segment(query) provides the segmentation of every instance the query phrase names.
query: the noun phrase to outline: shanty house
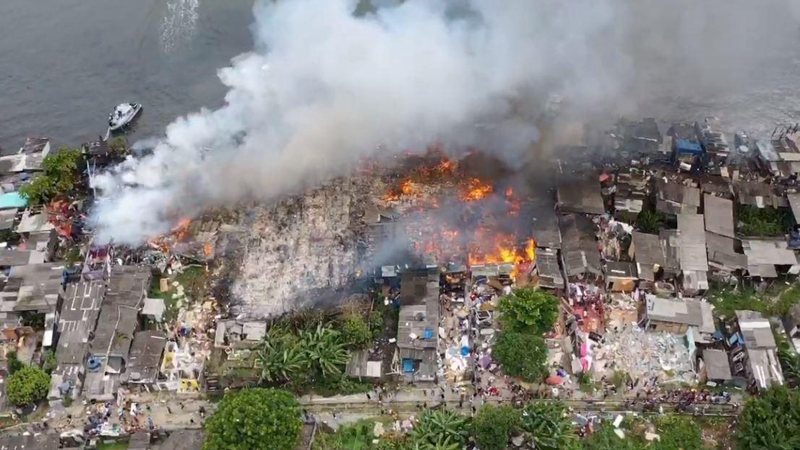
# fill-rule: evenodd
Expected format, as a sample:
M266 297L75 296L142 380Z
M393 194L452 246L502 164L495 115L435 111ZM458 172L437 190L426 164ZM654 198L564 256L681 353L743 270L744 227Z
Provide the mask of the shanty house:
M647 294L644 307L640 312L640 322L645 329L655 331L661 331L679 334L686 333L690 327L695 327L699 333L712 334L716 328L714 324L712 310L708 303L693 299L682 299L662 298Z
M635 289L638 278L635 264L628 262L607 262L605 270L605 277L606 289L611 292L631 292Z
M596 178L590 177L587 179L563 179L559 181L557 189L557 207L560 213L578 213L599 215L605 213L605 209L600 189L600 185Z
M658 235L648 234L635 231L632 234L632 243L629 249L629 255L635 259L637 272L639 279L650 282L654 282L658 273L666 266L666 254Z
M617 124L617 131L621 134L622 142L622 146L635 152L645 154L652 153L658 151L659 145L663 142L663 138L656 122L655 118L645 118L639 121L620 120Z
M621 169L617 175L614 197L614 216L619 220L630 222L634 222L642 210L649 195L648 189L649 181L649 177L646 172L633 168Z
M135 334L133 340L130 350L128 363L124 377L124 381L131 384L146 384L150 385L155 384L158 379L160 365L166 342L166 334L161 331L140 331Z
M401 286L401 305L399 313L398 326L396 360L399 366L399 371L404 380L410 382L432 382L436 380L438 333L440 313L439 308L439 285L438 280L429 280L423 274L413 276L404 276Z
M700 189L693 184L690 180L681 182L677 180L669 180L659 179L656 183L656 210L664 214L675 215L683 213L689 213L693 214L697 213L700 206Z
M709 270L707 259L704 220L702 215L694 214L678 214L678 258L682 274L684 291L690 295L697 294L708 289L707 271Z
M568 281L574 281L588 279L600 279L603 275L601 261L595 234L595 227L591 220L582 215L567 214L559 217L559 224L563 241L562 246L562 253L564 264L564 271Z
M733 374L745 377L751 385L761 389L766 389L771 386L784 384L784 379L781 367L777 355L777 347L769 321L758 312L743 310L735 311L734 331L728 339L728 345L732 348L731 353L732 368Z
M747 256L741 252L741 245L738 240L706 231L706 237L707 251L709 267L713 270L730 274L738 270L746 269L747 265Z
M536 257L536 273L538 276L538 286L543 288L558 289L564 289L565 285L561 269L559 263L559 257L558 250L549 248L542 248L537 250Z
M782 193L776 191L776 187L765 182L749 181L737 181L733 183L733 188L737 203L741 205L753 206L759 208L771 207L775 208L786 207L790 207L789 202Z
M560 249L562 245L562 239L557 216L552 208L542 208L542 210L536 214L531 228L533 237L537 248L543 248Z
M62 263L47 263L43 264L34 264L10 267L8 282L4 290L15 289L17 294L16 302L12 310L18 312L35 312L43 314L56 311L64 292L64 267ZM12 288L10 283L13 279L18 283Z
M724 350L710 349L704 349L702 353L700 366L703 377L707 382L712 382L718 385L725 384L731 381L733 377L731 371L727 352Z
M723 236L731 238L735 237L733 209L733 201L708 194L704 194L704 206L705 229L710 232Z
M793 273L800 271L797 256L794 251L788 248L788 242L784 239L746 239L742 241L743 251L747 259L747 270L750 276L754 277L771 278L776 278L778 275L778 267L788 270Z

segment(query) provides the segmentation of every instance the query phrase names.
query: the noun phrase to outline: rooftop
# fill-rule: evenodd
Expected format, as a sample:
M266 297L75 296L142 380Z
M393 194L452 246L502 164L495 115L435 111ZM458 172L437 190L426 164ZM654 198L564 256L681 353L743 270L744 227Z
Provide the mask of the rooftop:
M753 349L761 349L776 348L776 344L769 321L759 312L744 310L735 311L740 332L744 340L745 345L748 350Z
M732 376L727 353L725 350L707 349L703 350L702 357L705 364L707 377L710 380L730 380Z
M678 214L678 255L680 266L682 271L707 271L708 267L705 236L704 220L702 215L694 214Z
M532 236L534 237L537 247L549 248L553 248L557 249L561 248L561 234L558 225L558 220L554 211L552 209L537 215L533 222L532 229Z
M0 434L0 450L57 450L60 446L60 442L59 435L54 433L20 434L9 433Z
M719 235L733 238L735 236L733 214L733 202L727 199L714 196L709 194L704 194L704 213L706 230L713 232Z
M64 273L64 263L45 263L11 267L9 274L9 279L18 279L20 283L14 311L50 311L55 310L59 296L63 293Z
M646 299L646 316L648 320L652 320L689 325L698 327L700 332L709 333L713 333L715 330L711 313L711 306L707 303L693 299L669 299L648 295Z
M571 213L602 214L606 213L600 189L600 185L596 178L591 177L588 179L573 179L560 181L557 189L557 196L558 208L560 212Z
M131 383L151 383L156 381L159 371L161 359L166 343L166 334L160 331L150 331L138 331L134 336L130 351L127 368L127 381Z
M16 217L18 212L18 208L12 208L10 209L4 209L0 210L0 230L9 230L13 228Z
M17 192L9 192L7 193L0 194L0 210L5 209L12 209L25 208L29 202Z
M24 211L21 219L15 230L18 233L32 233L45 232L56 228L53 224L49 222L49 217L47 213L43 212L35 214L28 209Z
M660 239L657 235L642 233L635 230L632 234L632 247L640 278L650 281L654 281L654 270L655 266L664 266L666 258L665 252Z
M86 282L82 281L68 285L60 313L58 328L60 335L56 352L56 356L59 366L70 364L82 364L88 351L88 341L90 333L94 330L105 290L104 282L98 280Z
M107 290L95 333L94 338L91 343L91 353L97 355L113 355L127 357L138 321L138 311L142 304L149 286L151 276L150 269L146 267L130 266L114 266L109 278Z
M32 264L41 264L45 262L45 253L33 250L24 250L4 248L0 248L0 266L4 266L8 267L13 266L22 266Z

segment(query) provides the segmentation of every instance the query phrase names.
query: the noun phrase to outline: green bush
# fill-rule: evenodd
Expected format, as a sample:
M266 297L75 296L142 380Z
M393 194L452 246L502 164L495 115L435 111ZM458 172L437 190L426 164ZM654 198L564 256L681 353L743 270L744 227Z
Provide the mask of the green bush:
M547 375L547 348L543 338L534 335L503 331L499 335L493 347L492 353L495 359L502 365L504 373L531 382L537 382Z
M739 427L736 433L736 441L740 449L800 449L800 391L794 390L781 386L770 388L760 397L753 397L746 402L739 419Z
M355 315L348 315L343 321L340 329L343 340L349 348L356 349L362 349L370 347L372 343L372 333L368 324L361 316Z
M205 425L206 439L203 450L293 450L297 444L302 426L299 404L291 394L281 390L255 388L226 394L213 415L209 417Z
M48 394L50 383L50 377L41 369L34 367L26 366L16 371L7 379L6 392L8 398L11 403L17 406L22 406L32 404L44 399Z

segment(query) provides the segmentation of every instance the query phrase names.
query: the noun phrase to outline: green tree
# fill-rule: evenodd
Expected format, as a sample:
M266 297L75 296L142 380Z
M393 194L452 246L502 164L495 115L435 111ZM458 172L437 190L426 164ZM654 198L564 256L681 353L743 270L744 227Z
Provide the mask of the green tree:
M304 352L310 366L312 373L324 378L335 375L341 374L348 359L348 354L339 332L323 325L321 322L313 330L303 330L300 335Z
M703 448L703 443L700 425L690 417L674 415L668 415L659 418L656 422L656 428L659 435L660 439L651 446L653 450L699 450Z
M361 316L353 314L345 317L341 325L342 341L349 347L355 349L363 349L369 347L372 342L372 333L368 324Z
M75 189L81 178L83 158L81 149L63 147L58 151L45 157L42 163L42 172L29 183L19 188L19 193L31 203L36 204L44 203L59 195L66 195Z
M502 450L507 448L508 442L514 433L518 432L520 424L520 415L518 411L509 406L503 406L485 405L479 411L472 421L472 433L476 443L481 450Z
M578 443L574 425L565 405L560 402L535 402L527 405L523 410L521 418L521 427L528 435L530 440L535 444L535 448L545 450L573 450L578 448Z
M282 390L255 388L226 394L215 413L205 422L206 439L203 450L293 450L297 444L302 426L299 405L291 394Z
M547 349L543 338L534 335L503 331L499 335L493 347L492 354L497 361L501 364L505 373L511 376L518 377L530 382L540 381L547 373Z
M800 392L781 386L769 388L762 396L749 399L745 404L739 419L739 425L736 435L736 441L739 449L764 449L787 450L800 448Z
M557 318L559 309L559 299L547 292L531 288L521 288L515 290L510 294L501 298L499 304L500 320L504 330L539 335L551 330Z
M412 440L423 449L429 450L450 448L461 449L466 443L469 433L467 418L460 414L450 410L426 410L420 417L412 432Z
M11 403L17 406L22 406L32 404L44 399L49 391L50 381L50 377L42 370L36 367L26 366L16 371L8 378L6 386L6 393L8 398Z

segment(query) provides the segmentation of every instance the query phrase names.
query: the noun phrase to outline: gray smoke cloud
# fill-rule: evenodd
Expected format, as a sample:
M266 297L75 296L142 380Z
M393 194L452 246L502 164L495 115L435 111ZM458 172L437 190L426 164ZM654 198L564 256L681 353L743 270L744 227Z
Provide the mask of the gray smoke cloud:
M348 172L365 157L386 157L441 141L451 147L476 146L517 165L538 136L535 121L551 93L562 95L568 111L579 116L634 111L646 102L677 92L683 95L730 92L757 76L754 66L796 45L798 7L790 0L665 1L651 0L457 0L445 1L411 0L377 9L374 13L355 15L356 0L262 0L254 5L254 51L235 57L230 66L219 71L219 79L229 88L223 108L192 113L171 123L151 155L127 161L93 180L102 195L94 214L99 239L135 244L169 230L177 218L196 215L206 208L250 200L269 201Z

